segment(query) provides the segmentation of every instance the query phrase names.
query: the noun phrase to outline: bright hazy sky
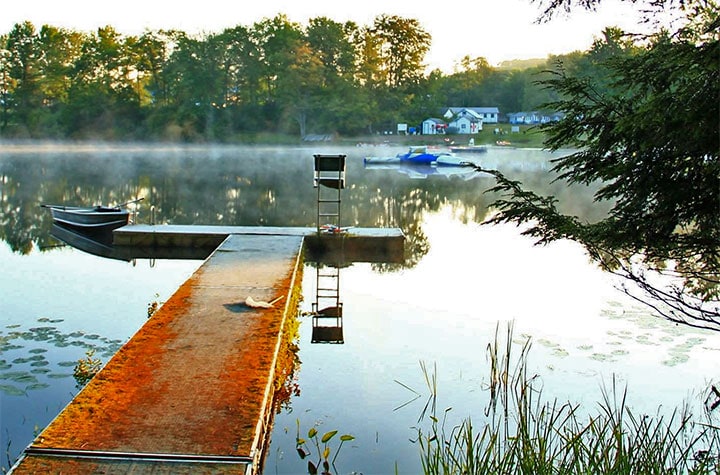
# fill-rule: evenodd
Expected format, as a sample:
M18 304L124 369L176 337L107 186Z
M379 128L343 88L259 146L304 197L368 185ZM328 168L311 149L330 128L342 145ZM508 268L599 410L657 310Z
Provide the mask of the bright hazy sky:
M410 0L185 0L168 1L152 0L129 0L108 2L93 0L4 0L0 12L0 33L8 33L16 23L29 20L38 28L45 24L85 31L93 31L102 26L110 25L123 34L140 34L146 29L178 29L192 34L221 32L224 28L240 25L250 26L257 21L283 13L292 21L306 26L308 19L323 16L341 22L352 20L362 26L370 26L377 15L386 14L416 19L432 37L431 49L426 59L429 65L450 72L455 64L466 55L485 58L493 65L508 59L544 58L551 54L559 54L577 50L586 50L606 26L619 26L628 31L637 31L634 10L618 0L604 0L597 12L574 11L569 17L561 16L544 25L534 24L540 9L528 0L466 0L454 1Z

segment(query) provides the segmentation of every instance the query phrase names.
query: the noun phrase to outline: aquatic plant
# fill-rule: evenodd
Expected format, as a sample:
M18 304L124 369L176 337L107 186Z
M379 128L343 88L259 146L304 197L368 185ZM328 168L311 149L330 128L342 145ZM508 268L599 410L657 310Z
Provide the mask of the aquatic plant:
M147 317L149 318L153 316L157 311L162 304L162 302L157 301L159 300L155 300L149 303L148 302L147 311ZM159 294L155 294L156 299L159 298Z
M312 427L308 430L307 437L309 440L300 437L300 422L298 418L296 422L297 426L296 449L299 456L303 460L312 455L314 449L317 453L317 463L309 459L307 468L309 475L314 475L320 473L323 475L332 475L331 468L337 473L335 462L344 442L355 440L353 435L345 434L340 436L340 442L333 455L329 442L337 435L337 430L328 431L320 437L316 428ZM317 471L322 467L322 472ZM332 453L332 459L329 458Z
M538 375L528 375L529 338L523 345L518 357L513 359L512 325L508 325L505 344L502 348L497 328L494 341L487 346L490 366L490 378L486 389L490 395L481 429L468 417L448 431L446 426L449 409L439 418L436 409L437 392L434 384L429 384L432 411L428 417L430 424L428 429L418 428L417 432L424 474L534 473L588 473L627 474L632 473L695 474L718 473L720 469L720 425L713 422L712 397L706 400L706 420L701 422L694 418L686 404L668 414L644 415L636 414L627 404L627 389L619 389L614 378L610 388L604 388L595 414L585 413L579 404L543 399ZM436 375L426 375L426 381L433 382Z
M102 360L93 357L95 353L95 349L90 349L86 351L86 357L79 359L76 365L75 364L73 375L76 381L76 384L79 389L85 386L100 370L102 366Z

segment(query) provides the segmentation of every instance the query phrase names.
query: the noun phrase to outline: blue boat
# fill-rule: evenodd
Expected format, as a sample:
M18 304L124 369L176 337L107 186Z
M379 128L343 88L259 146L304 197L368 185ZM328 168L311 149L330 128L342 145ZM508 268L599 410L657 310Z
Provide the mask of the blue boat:
M456 166L471 165L468 161L452 153L441 151L430 151L427 146L413 146L405 153L400 153L393 157L365 157L364 163L369 164L382 164L395 163L418 164L449 165Z

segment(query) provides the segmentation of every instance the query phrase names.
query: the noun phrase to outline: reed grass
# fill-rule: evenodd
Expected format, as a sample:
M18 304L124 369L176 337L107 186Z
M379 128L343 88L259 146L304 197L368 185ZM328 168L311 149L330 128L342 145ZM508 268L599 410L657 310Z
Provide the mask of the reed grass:
M577 404L543 399L539 376L529 374L528 360L531 344L527 339L516 356L512 342L513 326L509 324L503 340L497 326L494 341L487 345L490 374L486 389L490 393L483 420L479 425L467 418L451 429L446 429L449 409L438 415L436 374L422 365L430 395L421 417L430 427L417 429L423 471L427 474L703 474L720 473L720 426L714 422L712 411L706 410L702 421L696 419L686 404L665 416L659 411L654 415L636 415L627 404L627 389L619 388L614 378L610 388L602 388L602 397L594 411L585 411Z

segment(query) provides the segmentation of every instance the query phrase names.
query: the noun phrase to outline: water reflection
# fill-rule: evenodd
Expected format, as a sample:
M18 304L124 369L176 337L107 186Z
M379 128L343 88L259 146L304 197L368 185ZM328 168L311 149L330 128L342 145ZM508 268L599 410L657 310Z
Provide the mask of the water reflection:
M0 152L0 238L8 243L13 251L23 254L30 252L35 242L42 248L51 246L51 217L39 209L42 203L59 203L69 205L111 204L129 201L141 197L146 198L138 205L136 221L149 224L152 208L157 223L227 225L316 226L316 198L312 183L312 154L316 149L276 149L260 147L233 148L151 147L141 149L129 147L104 151L83 148L73 153L64 148L39 154ZM428 252L427 238L418 226L423 212L434 211L449 203L454 207L464 222L482 220L486 216L488 205L495 197L484 193L493 183L490 177L475 174L470 181L467 176L448 176L428 175L429 180L408 180L391 170L363 170L362 152L351 148L347 153L348 183L343 196L343 224L350 226L381 227L401 227L407 238L406 266L412 267ZM546 166L548 156L538 151L527 151L511 156L504 150L490 150L483 158L488 165L512 171L511 177L522 181L535 191L555 194L580 217L592 220L599 217L590 195L585 190L579 193L537 177L537 168Z
M432 176L444 177L449 179L458 178L466 181L481 177L482 174L473 168L466 166L440 166L428 164L414 164L392 163L383 164L371 163L365 163L363 167L367 170L391 170L403 174L412 179L426 179Z
M202 260L208 257L215 247L206 246L184 247L158 247L136 246L122 246L114 244L112 232L87 232L53 222L51 229L51 236L64 244L96 256L129 262L133 262L137 259L179 259Z
M43 155L0 151L0 237L13 252L11 256L2 255L8 269L17 269L20 285L13 309L2 320L8 327L9 346L1 351L10 377L3 392L3 428L26 425L24 431L13 432L10 458L16 456L33 434L62 409L74 389L70 362L75 363L89 349L80 343L114 346L119 332L125 340L133 331L123 334L115 328L128 320L127 328L137 328L145 319L145 306L161 285L167 285L165 296L182 281L172 268L138 283L139 268L130 273L119 267L136 255L118 255L107 263L54 247L60 237L41 203L110 204L145 197L138 210L138 222L147 223L154 205L157 223L188 224L295 226L316 226L316 192L312 185L312 149L152 147L124 149L49 150ZM417 181L395 170L362 168L362 150L348 149L348 185L343 191L343 224L361 227L400 227L406 237L404 257L391 263L369 259L356 266L346 254L325 260L310 255L303 288L313 289L314 272L332 266L342 273L337 302L343 304L342 345L305 345L299 354L295 338L286 339L285 364L279 375L279 401L292 429L300 413L304 421L323 411L320 417L349 417L331 427L363 435L366 443L356 452L382 451L382 461L395 460L408 436L403 418L389 418L385 409L406 400L407 393L393 393L393 378L408 382L417 371L418 353L429 359L455 358L454 366L469 374L474 360L465 361L463 337L486 332L475 308L480 288L484 293L483 316L505 318L506 314L486 306L507 289L510 294L504 301L526 300L539 321L547 317L537 303L543 296L529 292L530 284L518 283L518 276L533 268L532 258L504 248L509 239L487 244L447 224L482 222L494 197L484 192L495 183L485 176L466 177L431 174ZM559 195L564 208L592 222L600 214L589 192L550 183L543 171L549 155L536 151L489 150L482 158L483 166L496 166L539 193ZM452 275L456 268L467 271L506 270L502 277L494 276L476 285ZM463 252L441 259L436 269L427 271L432 252L443 249L443 243ZM434 227L428 225L427 216L446 209L453 217ZM308 317L306 326L293 329L303 343L312 340L312 322ZM78 321L65 320L63 328L82 328L90 337L72 330L42 329L62 324L58 315L74 315ZM365 401L350 411L327 398L330 393L340 401ZM445 390L462 394L462 383L442 382ZM58 304L58 296L83 295L71 303ZM15 333L35 334L37 348ZM364 467L366 457L358 456L351 466ZM371 434L380 434L381 442L367 444ZM290 463L279 471L294 472L298 465ZM576 354L565 340L557 346ZM10 412L33 423L11 420ZM479 259L479 255L497 258L497 263ZM359 376L349 385L347 379L350 374ZM56 383L45 390L35 385ZM594 352L606 352L595 342ZM278 432L285 427L281 415ZM293 439L282 447L295 447ZM37 248L48 249L38 257ZM36 321L48 314L50 321ZM53 286L55 298L46 291ZM62 353L73 348L72 357ZM536 280L548 281L545 273ZM98 347L97 355L108 355ZM281 444L280 434L272 436Z
M343 304L340 299L340 267L327 266L320 263L315 268L315 282L314 291L315 299L312 303L310 314L312 321L312 330L311 343L333 343L340 344L344 343L343 322Z

